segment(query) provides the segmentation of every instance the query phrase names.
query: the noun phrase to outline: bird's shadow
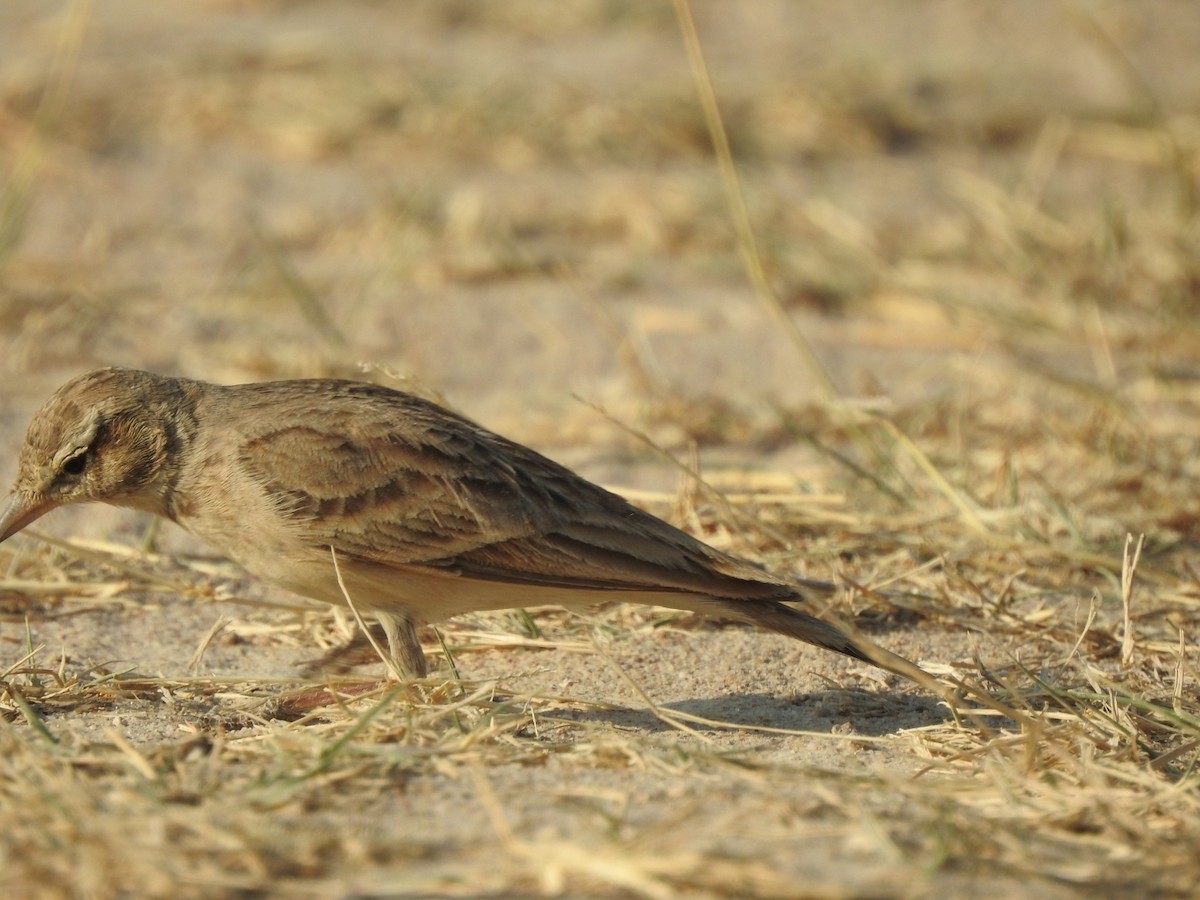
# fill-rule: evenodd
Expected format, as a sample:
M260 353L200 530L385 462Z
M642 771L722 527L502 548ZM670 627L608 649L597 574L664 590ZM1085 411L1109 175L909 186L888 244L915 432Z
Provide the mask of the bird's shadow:
M788 697L762 694L744 694L659 703L656 708L586 708L556 711L556 717L581 722L603 723L616 727L654 733L676 730L678 726L672 722L672 713L683 713L677 721L696 731L708 733L762 729L822 733L843 732L873 737L891 734L901 730L943 723L951 719L952 715L944 702L934 697L881 694L862 690L845 689L807 692Z

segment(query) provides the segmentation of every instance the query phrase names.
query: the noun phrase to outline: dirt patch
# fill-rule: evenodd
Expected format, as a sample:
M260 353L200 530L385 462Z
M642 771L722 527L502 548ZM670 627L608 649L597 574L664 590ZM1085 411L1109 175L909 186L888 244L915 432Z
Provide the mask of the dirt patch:
M436 676L401 688L377 681L380 669L315 680L301 666L351 635L353 625L254 582L172 527L101 507L58 512L0 550L0 796L9 816L0 845L4 884L28 896L418 895L801 896L1189 894L1196 882L1197 592L1197 179L1200 19L1183 3L693 3L772 301L754 290L672 7L594 0L572 3L46 2L8 0L0 12L0 338L4 343L0 421L9 477L25 422L59 382L93 365L122 364L226 382L347 373L434 393L493 428L542 450L717 545L793 574L847 585L831 605L882 645L980 689L962 719L918 687L777 636L663 612L614 606L576 617L552 609L464 618L425 634ZM1128 533L1148 535L1130 592L1121 583ZM778 324L781 308L815 350L816 369Z

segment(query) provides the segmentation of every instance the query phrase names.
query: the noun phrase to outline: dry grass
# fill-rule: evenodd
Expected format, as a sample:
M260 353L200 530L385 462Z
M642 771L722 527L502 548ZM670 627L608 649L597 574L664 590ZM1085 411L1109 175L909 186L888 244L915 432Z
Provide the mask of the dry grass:
M514 896L1190 895L1200 881L1197 535L1200 531L1196 190L1200 128L1174 110L1199 99L1162 75L1182 50L1153 36L1193 28L1172 5L1021 5L1030 22L926 2L880 15L879 31L856 32L834 4L811 4L815 65L796 63L788 14L723 15L695 4L722 116L704 115L670 9L599 1L552 13L540 4L414 4L395 48L383 48L381 8L208 3L145 26L179 61L168 78L106 10L78 5L61 20L10 21L33 47L1 73L0 321L10 376L9 448L32 401L81 364L121 361L222 379L354 371L360 358L415 375L418 390L442 389L488 423L548 448L717 545L808 577L841 579L835 612L964 690L956 713L913 686L746 631L620 606L573 618L552 609L474 617L441 626L438 677L398 687L369 676L309 678L294 666L345 639L354 625L257 588L172 535L19 540L0 548L0 875L10 896ZM904 50L912 22L1005 47L974 67ZM1045 33L1067 73L1112 86L1081 100L1062 82L1020 76L1046 59ZM722 124L743 170L716 171L708 130ZM804 361L777 326L782 311L816 355ZM114 203L111 216L90 208L85 187ZM754 38L763 54L750 66L738 41Z

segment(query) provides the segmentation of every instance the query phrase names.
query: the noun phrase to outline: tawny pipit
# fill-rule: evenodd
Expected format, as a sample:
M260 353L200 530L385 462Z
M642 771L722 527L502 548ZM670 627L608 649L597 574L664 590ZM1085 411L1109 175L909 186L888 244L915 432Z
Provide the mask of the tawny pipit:
M740 619L919 679L921 671L904 659L850 637L834 626L787 605L805 600L794 584L705 544L544 457L427 400L375 385L338 380L305 380L226 386L108 367L73 379L58 390L33 419L21 450L16 485L0 516L0 542L57 506L93 500L148 511L172 520L260 576L296 593L337 605L347 602L379 619L393 658L406 672L420 676L427 670L416 626L470 611L548 604L575 607L614 598Z

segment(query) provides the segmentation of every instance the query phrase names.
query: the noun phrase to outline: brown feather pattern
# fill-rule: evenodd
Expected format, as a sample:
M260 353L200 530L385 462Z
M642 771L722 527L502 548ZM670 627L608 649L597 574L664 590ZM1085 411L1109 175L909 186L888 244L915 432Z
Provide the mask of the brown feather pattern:
M58 390L31 424L22 450L14 496L0 521L0 540L52 506L94 500L145 509L173 519L257 573L296 592L334 603L345 601L331 571L334 553L355 601L378 616L392 639L392 652L411 673L425 672L414 624L465 611L547 603L578 605L608 596L731 616L911 675L912 664L849 637L837 628L788 605L805 602L797 586L751 563L720 552L541 455L432 402L385 387L341 380L306 380L223 386L123 369L105 369L79 377ZM100 417L81 475L72 474L61 460L88 439L87 417Z

